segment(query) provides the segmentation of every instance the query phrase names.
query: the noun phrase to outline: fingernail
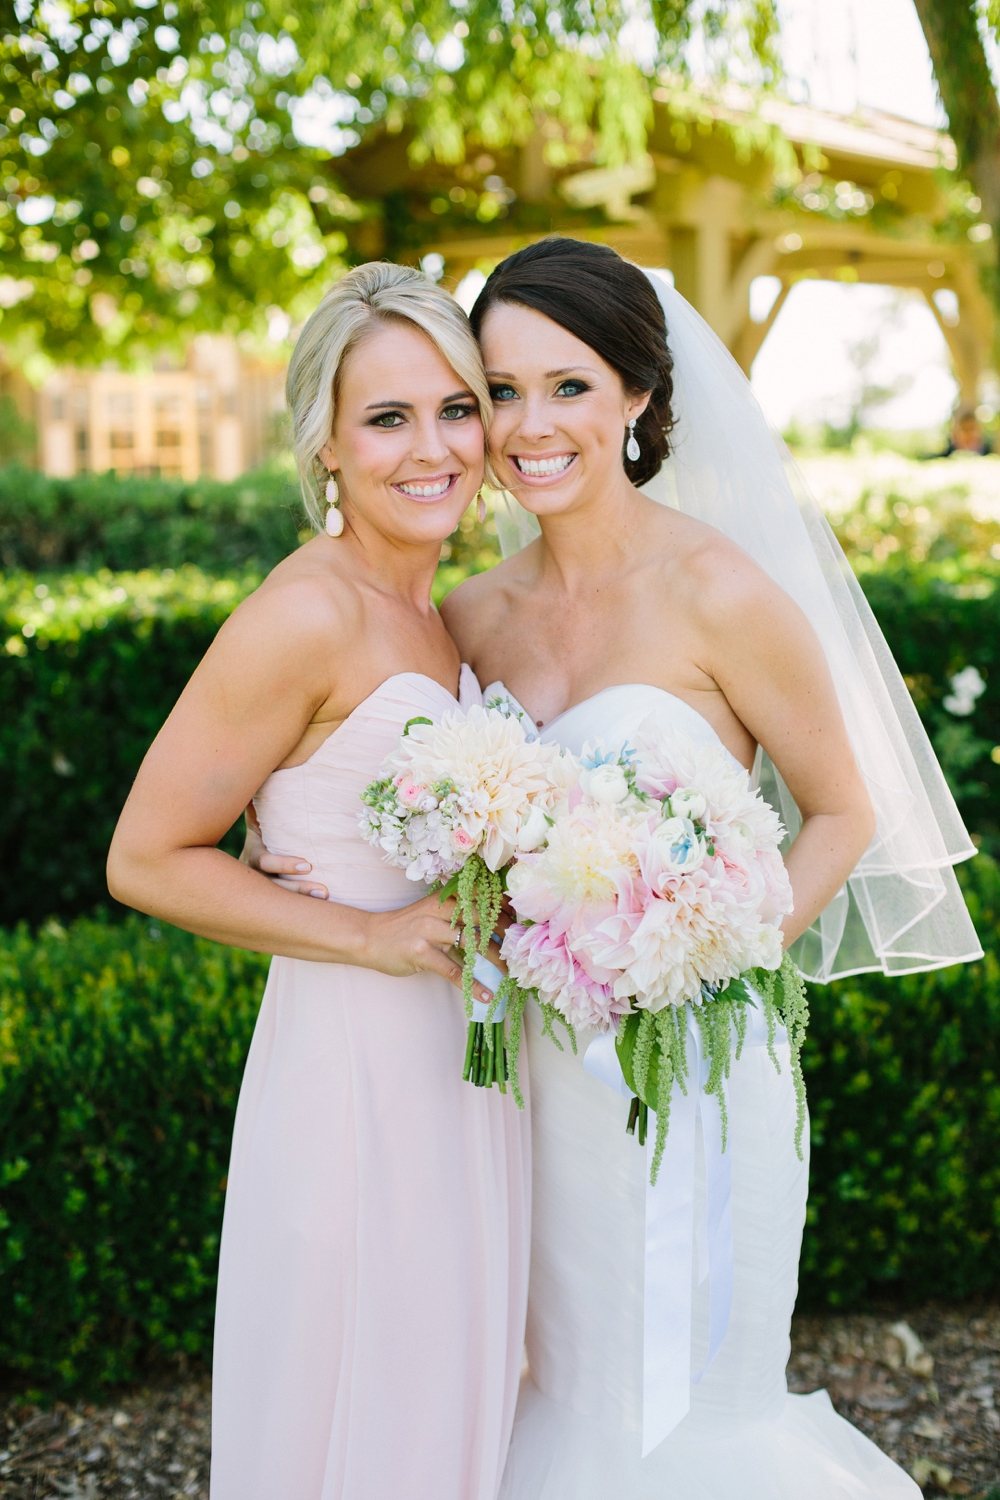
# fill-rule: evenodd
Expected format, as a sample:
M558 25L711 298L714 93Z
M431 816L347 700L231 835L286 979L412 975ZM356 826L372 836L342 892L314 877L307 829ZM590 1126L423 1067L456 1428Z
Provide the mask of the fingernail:
M297 872L308 872L311 868L310 864L306 862L298 862L295 867Z
M321 888L319 889L313 889L309 892L310 896L318 898L325 898L326 892Z

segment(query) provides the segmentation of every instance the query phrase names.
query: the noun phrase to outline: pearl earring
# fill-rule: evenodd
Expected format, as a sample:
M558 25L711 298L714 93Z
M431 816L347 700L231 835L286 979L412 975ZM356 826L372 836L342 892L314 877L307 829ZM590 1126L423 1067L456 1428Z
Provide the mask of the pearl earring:
M639 444L635 436L636 419L630 419L628 425L629 433L629 437L626 449L627 458L633 463L639 459L641 452Z
M484 523L486 519L487 513L486 503L481 490L477 495L477 505L476 509L477 519L480 524Z
M328 535L334 538L338 537L342 534L344 527L344 517L339 507L339 488L335 477L331 474L326 486L326 499L328 503L328 508L325 520L325 529Z

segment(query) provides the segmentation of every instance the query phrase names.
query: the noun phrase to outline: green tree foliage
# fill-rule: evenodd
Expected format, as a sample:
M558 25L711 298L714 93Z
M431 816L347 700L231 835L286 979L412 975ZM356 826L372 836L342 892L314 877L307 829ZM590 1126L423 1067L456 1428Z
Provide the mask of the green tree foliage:
M268 307L282 307L296 320L309 310L323 285L357 255L351 239L359 224L385 206L349 196L337 182L337 156L390 135L406 139L411 163L461 161L467 145L488 149L525 143L544 117L556 126L547 149L616 163L643 150L650 111L650 78L658 67L680 70L692 27L693 0L652 0L645 22L625 0L552 0L543 8L506 0L354 0L313 7L266 0L3 0L0 34L0 166L6 198L0 198L0 336L77 360L187 336L198 328L263 328ZM759 77L774 76L775 19L772 0L720 3L696 8L709 56L721 71L733 57ZM647 29L630 51L619 36L628 23Z

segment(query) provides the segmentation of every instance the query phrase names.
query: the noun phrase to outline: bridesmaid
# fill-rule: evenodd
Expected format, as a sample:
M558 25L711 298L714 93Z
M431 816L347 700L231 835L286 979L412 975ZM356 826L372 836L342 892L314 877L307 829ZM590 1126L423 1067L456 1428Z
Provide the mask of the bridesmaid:
M289 370L288 393L303 489L318 535L281 564L224 625L144 760L115 835L107 867L110 892L122 902L218 941L274 954L238 1106L222 1240L215 1349L212 1499L225 1500L495 1500L516 1404L526 1299L529 1174L527 1124L508 1098L461 1083L465 1024L447 907L386 865L358 832L359 796L409 719L480 699L429 597L441 545L482 485L484 428L492 412L477 348L458 305L417 271L372 263L341 279L303 328ZM295 869L329 900L302 901L216 847L252 797L267 847L302 857ZM326 483L329 506L325 519L317 491Z

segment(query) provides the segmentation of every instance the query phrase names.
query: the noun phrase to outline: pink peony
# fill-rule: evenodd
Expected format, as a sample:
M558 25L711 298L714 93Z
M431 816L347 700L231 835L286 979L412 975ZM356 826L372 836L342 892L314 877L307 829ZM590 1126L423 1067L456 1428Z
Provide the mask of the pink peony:
M616 1002L610 984L593 980L571 951L565 933L555 933L547 922L527 926L517 923L508 928L501 951L510 973L524 988L537 989L542 1000L557 1005L560 1012L574 1027L608 1029L614 1017L628 1011L628 1004Z

